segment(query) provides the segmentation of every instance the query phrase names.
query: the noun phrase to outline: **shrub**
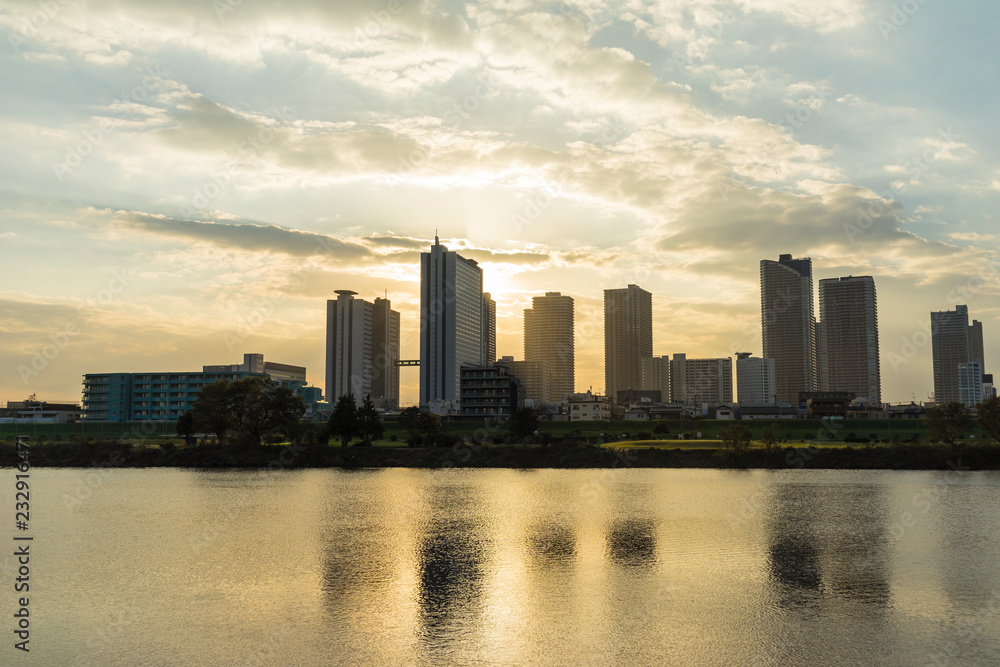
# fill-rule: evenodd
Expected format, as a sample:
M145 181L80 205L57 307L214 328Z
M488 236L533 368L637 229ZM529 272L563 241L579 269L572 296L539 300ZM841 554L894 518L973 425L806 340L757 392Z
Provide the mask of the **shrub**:
M389 436L389 440L392 442L396 442L397 440L398 439L396 434L392 434Z
M653 428L653 433L658 434L669 434L670 432L669 426L665 423L661 423Z

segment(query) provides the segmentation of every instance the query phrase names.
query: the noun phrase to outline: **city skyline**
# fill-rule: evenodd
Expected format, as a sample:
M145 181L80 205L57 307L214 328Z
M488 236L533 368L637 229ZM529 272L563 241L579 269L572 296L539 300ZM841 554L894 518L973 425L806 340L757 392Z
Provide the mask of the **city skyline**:
M1000 144L991 114L1000 92L971 82L987 78L997 49L988 30L1000 8L923 4L896 26L891 2L852 0L809 9L774 2L602 3L444 5L350 1L266 9L244 3L220 14L212 4L99 2L55 4L48 14L29 3L0 14L7 40L0 57L5 94L0 199L0 333L0 400L75 399L85 372L182 371L252 352L306 366L312 385L324 386L325 302L346 287L366 299L384 295L401 314L401 358L419 358L419 257L438 228L446 246L478 262L497 307L497 356L520 356L524 341L520 314L536 295L555 290L575 299L576 389L604 390L602 292L635 283L654 294L653 353L713 358L761 350L758 262L781 253L813 258L814 279L873 275L878 285L882 392L884 401L926 400L933 388L929 313L967 304L984 326L987 362L1000 357L1000 264L994 211L1000 203ZM418 372L401 370L401 402L417 402Z

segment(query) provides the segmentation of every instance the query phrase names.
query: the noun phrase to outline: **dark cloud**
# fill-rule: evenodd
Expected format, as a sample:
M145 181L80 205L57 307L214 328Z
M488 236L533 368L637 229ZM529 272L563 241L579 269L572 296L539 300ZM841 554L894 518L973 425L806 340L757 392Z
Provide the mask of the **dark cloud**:
M429 240L387 235L360 236L360 240L366 244L374 247L394 249L426 250L432 245L432 241Z
M550 255L545 253L511 252L507 253L483 249L473 249L467 248L458 250L461 256L480 262L486 262L516 264L527 265L535 265L545 263L551 259Z
M345 242L330 236L303 231L286 229L272 225L234 224L173 219L134 211L115 213L114 222L129 228L163 236L189 239L204 242L223 247L262 252L277 252L299 257L316 256L329 256L342 260L362 260L372 256L371 252L361 245Z

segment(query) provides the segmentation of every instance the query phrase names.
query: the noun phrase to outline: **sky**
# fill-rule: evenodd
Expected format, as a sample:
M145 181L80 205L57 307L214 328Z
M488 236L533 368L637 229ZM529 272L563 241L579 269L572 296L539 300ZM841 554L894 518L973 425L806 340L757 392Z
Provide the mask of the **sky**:
M996 83L998 4L982 2L828 0L488 1L373 0L301 1L206 0L0 2L0 400L79 400L83 373L196 371L206 364L240 363L244 352L307 367L310 383L323 387L326 301L345 288L369 300L386 294L401 315L403 359L419 358L419 256L439 233L442 244L480 262L486 288L497 302L497 354L523 358L523 312L533 296L556 290L576 299L576 389L603 391L603 290L636 284L653 294L654 353L709 357L761 351L759 262L785 253L812 258L814 279L872 274L877 288L883 401L925 401L933 390L928 313L964 304L983 323L987 372L1000 360L1000 237L995 218L1000 196L999 87ZM417 401L418 372L402 369L402 403Z

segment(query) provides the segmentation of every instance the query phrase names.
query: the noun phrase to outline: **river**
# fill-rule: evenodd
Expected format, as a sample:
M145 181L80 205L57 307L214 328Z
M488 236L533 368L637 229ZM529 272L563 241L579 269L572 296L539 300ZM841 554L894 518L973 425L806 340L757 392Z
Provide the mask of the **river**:
M10 624L0 663L53 665L798 665L1000 665L1000 474L963 472L655 470L341 470L259 471L31 469L30 655L14 651ZM5 557L0 607L11 620L15 558ZM7 509L13 526L13 472Z

